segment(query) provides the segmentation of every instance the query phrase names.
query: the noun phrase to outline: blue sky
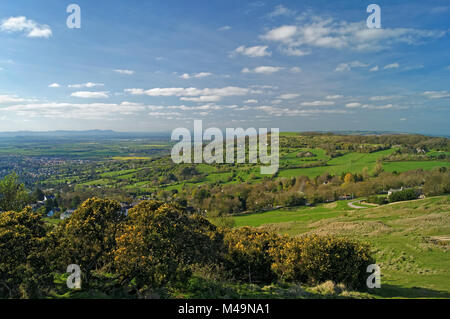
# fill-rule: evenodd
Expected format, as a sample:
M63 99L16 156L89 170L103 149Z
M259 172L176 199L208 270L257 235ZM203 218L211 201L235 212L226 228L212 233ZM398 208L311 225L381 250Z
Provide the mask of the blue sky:
M292 1L120 1L2 0L0 6L0 131L111 129L119 131L169 131L177 127L192 128L194 119L202 119L205 127L271 127L286 131L325 130L384 130L449 135L450 95L450 4L447 0L413 1L349 1L298 0ZM366 8L373 2L381 7L382 29L368 30ZM81 29L68 29L66 7L73 2L81 7Z

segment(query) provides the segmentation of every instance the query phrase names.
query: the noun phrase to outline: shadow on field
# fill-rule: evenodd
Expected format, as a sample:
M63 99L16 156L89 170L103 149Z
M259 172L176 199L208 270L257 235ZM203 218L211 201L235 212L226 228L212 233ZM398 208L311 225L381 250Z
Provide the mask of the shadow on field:
M406 288L398 286L392 285L384 284L379 291L369 291L374 295L386 298L450 298L450 293L448 292L441 291L418 287Z

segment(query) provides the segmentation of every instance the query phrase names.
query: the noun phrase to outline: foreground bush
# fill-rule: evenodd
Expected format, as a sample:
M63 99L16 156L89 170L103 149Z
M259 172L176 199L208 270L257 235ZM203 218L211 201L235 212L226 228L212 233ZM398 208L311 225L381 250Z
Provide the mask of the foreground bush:
M52 277L50 269L50 264L45 253L46 251L46 229L40 216L32 212L31 208L28 207L20 212L6 212L0 213L0 298L34 298L43 297L52 283Z
M221 254L224 250L222 236L216 229L216 227L200 216L194 215L190 216L174 206L154 201L147 201L141 203L129 211L129 216L126 227L117 239L117 247L114 251L115 268L120 275L123 284L131 285L140 294L146 294L168 285L184 284L190 277L191 273L191 266L199 264L218 263Z
M351 288L364 288L367 276L366 270L368 265L374 263L374 259L370 256L370 249L368 245L342 238L314 236L308 236L297 238L284 237L255 229L246 227L226 232L225 241L228 246L227 267L235 280L244 282L269 283L277 280L291 282L299 282L313 284L317 284L327 281L332 281L336 283L342 283Z
M83 276L83 285L87 287L91 278L91 273L95 270L110 270L112 262L112 253L116 246L116 235L121 227L125 217L121 211L121 207L119 203L115 201L96 198L92 198L87 200L74 212L72 216L59 225L55 231L51 234L51 238L55 243L55 254L54 258L58 261L61 271L65 271L68 265L72 264L76 264L81 267Z
M375 261L371 255L369 246L352 240L327 236L322 237L313 235L315 236L307 236L296 239L297 244L292 246L300 252L300 267L299 265L300 276L305 276L310 283L317 284L330 280L336 283L342 283L351 288L357 289L365 287L367 276L366 270L368 265L375 263Z
M204 217L189 214L176 205L155 201L144 201L129 211L129 215L125 217L116 201L93 198L84 202L71 217L49 231L39 216L28 208L20 212L7 212L0 214L0 298L27 298L44 297L51 293L65 294L67 290L65 283L58 274L63 274L70 263L79 265L82 272L82 291L72 293L97 293L101 296L167 296L169 291L182 291L190 287L197 292L203 284L190 280L194 274L211 282L222 282L233 285L253 286L291 283L297 287L299 283L318 284L328 281L345 284L349 288L359 288L365 285L367 265L374 263L367 245L341 238L312 236L292 238L248 227L219 230ZM214 294L221 294L222 288L213 286ZM59 286L51 278L59 278Z
M228 249L225 266L234 280L251 283L269 283L276 279L276 275L271 268L273 260L268 250L277 245L278 235L256 230L249 227L244 227L238 229L226 230L224 240Z

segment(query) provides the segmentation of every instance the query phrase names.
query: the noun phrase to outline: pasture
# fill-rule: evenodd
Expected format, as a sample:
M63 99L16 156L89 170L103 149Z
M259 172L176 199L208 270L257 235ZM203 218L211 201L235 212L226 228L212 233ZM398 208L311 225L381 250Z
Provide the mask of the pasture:
M342 201L331 204L323 204L312 208L304 207L287 210L283 209L261 213L233 217L237 227L248 225L265 229L292 236L300 236L304 234L329 234L354 238L363 241L369 242L373 247L377 262L381 268L382 278L382 289L370 291L373 296L387 298L450 298L450 195L357 210L349 208L346 201Z

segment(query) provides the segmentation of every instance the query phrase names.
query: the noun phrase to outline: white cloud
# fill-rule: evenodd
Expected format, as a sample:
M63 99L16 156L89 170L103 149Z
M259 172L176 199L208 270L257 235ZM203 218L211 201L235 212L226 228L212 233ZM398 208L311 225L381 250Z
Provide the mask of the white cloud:
M302 72L302 69L299 67L292 67L290 70L290 72L294 73L298 73Z
M285 25L287 26L282 26L271 30L261 37L262 39L270 41L273 41L285 43L290 43L295 35L297 34L298 30L297 26L293 26Z
M342 63L337 66L335 70L335 72L342 72L349 71L354 68L364 68L369 66L369 64L366 64L358 61L355 61L347 63Z
M301 94L283 94L278 97L278 98L284 100L289 100L294 99L301 96Z
M218 27L218 31L227 31L231 29L231 26L227 25L226 25L224 26L223 26L219 28Z
M304 102L300 104L303 106L330 106L335 104L335 102L331 101L315 101L311 102Z
M61 85L57 83L53 83L48 86L50 88L59 88L60 86Z
M310 116L320 114L347 114L350 112L346 110L321 109L296 109L282 108L271 106L261 106L254 108L264 112L272 116L289 116L287 117L294 116Z
M73 119L116 119L118 114L121 115L132 115L145 110L145 106L140 105L128 102L124 102L120 104L92 103L88 104L72 103L59 103L50 102L46 103L20 104L5 107L0 109L0 112L4 111L10 113L15 113L19 116L26 117L58 118Z
M254 99L250 99L245 101L244 100L244 104L257 104L258 102L258 100Z
M182 101L201 102L217 102L221 100L222 98L222 96L212 95L214 96L208 96L190 97L181 97L180 100Z
M7 19L2 20L0 26L0 30L6 32L25 32L27 37L34 38L48 38L52 36L52 32L51 28L47 25L39 24L32 20L28 19L24 16L19 16L17 17L11 17Z
M270 14L269 12L269 17L274 18L274 17L285 16L290 16L295 14L296 12L287 8L282 5L279 5L275 7L274 12L273 10Z
M391 63L393 64L389 64L384 67L385 71L387 69L390 69L399 68L399 64L397 63Z
M330 95L326 96L326 99L329 100L333 100L343 98L343 96L341 95Z
M242 73L247 73L266 74L273 74L285 68L281 67L265 66L261 66L253 69L245 68L242 71Z
M371 109L377 109L381 110L397 108L392 104L382 105L375 106L377 105L370 105L364 104L366 105L362 105L362 108ZM400 109L400 107L396 107L399 109Z
M134 71L133 70L121 69L117 69L113 71L120 74L129 75L133 75L134 73Z
M19 97L15 95L0 95L0 103L18 103L27 101L29 100L25 99Z
M311 54L311 51L303 50L291 47L282 47L278 50L288 56L295 56L299 57L309 55Z
M371 72L375 72L379 71L379 66L375 66L371 68L370 71Z
M273 53L267 51L268 47L269 46L254 46L250 47L240 46L232 52L231 56L238 54L244 55L250 57L254 57L252 58L258 57L271 56L272 54Z
M363 106L360 104L362 103L355 102L350 103L346 104L346 107L349 108L354 108Z
M396 95L393 95L389 96L376 96L370 97L370 100L373 101L383 101L396 98L400 97Z
M79 91L71 94L72 97L85 98L108 98L109 96L108 92L103 91L99 92L85 91Z
M98 83L88 82L86 83L80 84L76 84L68 85L69 88L86 88L101 87L105 85L102 83Z
M160 96L164 96L168 97L172 96L185 97L212 96L228 97L229 96L242 96L250 93L250 90L246 88L235 87L213 88L207 88L201 89L190 87L192 88L155 88L147 90L137 88L125 89L124 92L134 95Z
M185 79L197 78L201 78L208 77L212 75L212 73L206 72L201 72L199 73L195 73L191 74L185 73L180 76L180 78Z
M435 99L448 98L450 97L450 93L446 91L427 91L422 94L423 95L431 99Z
M280 43L281 47L281 52L287 53L293 50L299 50L304 51L303 47L313 47L333 49L347 49L359 51L377 51L389 48L398 43L403 43L411 45L421 44L426 40L440 38L444 37L449 31L431 30L423 30L408 28L394 28L368 29L365 21L355 22L337 21L331 18L327 19L316 16L309 16L310 21L299 25L286 25L275 28L262 35L261 39Z

